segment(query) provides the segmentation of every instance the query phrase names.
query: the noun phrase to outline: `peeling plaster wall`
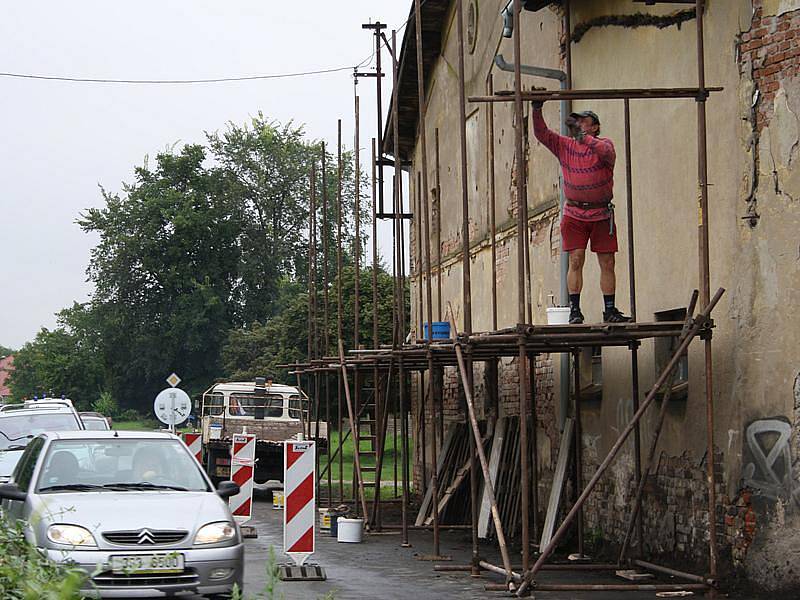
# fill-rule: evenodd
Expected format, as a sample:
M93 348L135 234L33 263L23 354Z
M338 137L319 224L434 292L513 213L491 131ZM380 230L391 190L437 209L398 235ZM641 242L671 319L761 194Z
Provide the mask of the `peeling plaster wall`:
M711 287L728 289L716 310L713 359L716 466L718 473L718 530L723 568L732 568L766 590L799 590L800 571L793 568L800 549L800 362L796 290L800 288L800 54L800 0L707 0L705 47L707 85L725 87L707 101ZM655 312L686 306L691 290L698 287L696 102L689 100L631 101L633 190L639 320L652 320ZM650 551L702 566L707 559L708 514L703 496L706 449L703 348L698 342L689 351L689 399L673 401L662 432L657 473L644 502ZM574 88L694 87L697 83L695 19L663 28L606 26L589 28L573 47ZM442 55L431 76L427 119L429 187L434 187L434 133L438 127L441 144L443 299L452 303L460 328L462 321L460 154L458 132L456 31L452 10L444 32ZM558 169L554 157L528 133L528 240L533 266L533 322L543 323L550 293L559 297L559 221L550 208L558 201ZM517 259L513 103L495 104L497 219L498 327L517 323ZM486 104L469 105L469 203L474 331L491 329L491 262L489 242ZM624 349L603 349L603 398L584 407L585 464L588 477L632 415L629 352ZM500 72L491 63L496 52L512 62L512 40L500 39L502 0L478 0L478 35L475 52L466 55L467 95L484 95L487 75L495 73L495 89L513 89L513 74ZM623 102L575 102L574 110L593 109L600 115L604 135L614 140L618 156L615 192L621 247L617 260L617 299L622 309L629 309L626 234ZM632 456L629 443L588 508L587 523L617 543L631 498ZM554 8L523 14L523 63L562 69L560 16ZM627 0L573 0L573 26L603 17L641 12L664 16L674 14L676 7L635 4ZM602 303L596 262L588 259L582 301L588 321L600 321ZM640 385L644 395L657 376L653 341L646 341L639 351ZM541 455L555 460L558 445L550 419L548 427ZM642 421L642 447L647 449L657 419L654 410ZM558 104L546 103L545 118L553 129L558 128ZM557 88L557 82L525 77L524 84ZM412 183L421 167L419 143L413 156ZM546 408L555 417L557 402ZM547 459L540 465L548 478Z

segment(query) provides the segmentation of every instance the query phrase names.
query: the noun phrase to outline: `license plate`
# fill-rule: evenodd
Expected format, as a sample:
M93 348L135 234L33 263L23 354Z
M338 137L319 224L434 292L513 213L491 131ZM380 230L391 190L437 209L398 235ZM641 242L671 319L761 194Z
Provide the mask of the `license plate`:
M225 466L221 467L219 466L215 468L215 475L219 477L229 477L230 475L230 467Z
M115 574L141 574L164 573L179 573L184 571L184 555L177 553L165 553L160 554L117 555L110 558L112 571Z

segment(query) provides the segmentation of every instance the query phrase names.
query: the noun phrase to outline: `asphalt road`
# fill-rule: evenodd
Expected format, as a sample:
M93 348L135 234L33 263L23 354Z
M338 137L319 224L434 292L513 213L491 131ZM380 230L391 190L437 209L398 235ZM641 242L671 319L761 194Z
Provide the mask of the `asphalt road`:
M326 582L279 582L274 596L265 595L263 590L267 581L265 569L271 546L279 563L289 562L282 550L282 511L273 510L267 502L255 502L255 517L249 524L257 528L258 538L246 540L245 597L250 598L284 598L288 600L328 599L332 597L338 600L376 599L419 600L450 598L469 599L510 597L502 592L485 592L484 583L501 581L485 577L474 579L465 573L441 573L433 571L433 562L416 560L415 555L429 555L432 551L429 533L411 532L412 548L401 548L399 533L366 535L362 544L339 543L331 537L318 535L316 552L309 561L325 568L328 578ZM640 600L657 598L654 592L537 592L536 598L542 600ZM453 557L453 564L463 564L469 561L471 546L468 532L442 532L442 552ZM582 573L546 572L540 582L557 583L575 582L586 583L626 583L611 573ZM487 559L496 564L501 563L490 544L480 550Z

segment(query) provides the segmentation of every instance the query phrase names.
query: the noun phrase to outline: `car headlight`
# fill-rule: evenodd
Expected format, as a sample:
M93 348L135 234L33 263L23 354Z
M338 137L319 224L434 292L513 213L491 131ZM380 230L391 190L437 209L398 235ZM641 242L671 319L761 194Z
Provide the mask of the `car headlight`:
M62 525L51 525L47 531L47 537L51 542L64 545L75 546L83 546L96 547L96 542L94 537L90 531L83 527L74 525Z
M210 544L228 541L235 538L236 534L236 529L234 525L228 522L216 522L204 525L197 533L194 540L194 544Z

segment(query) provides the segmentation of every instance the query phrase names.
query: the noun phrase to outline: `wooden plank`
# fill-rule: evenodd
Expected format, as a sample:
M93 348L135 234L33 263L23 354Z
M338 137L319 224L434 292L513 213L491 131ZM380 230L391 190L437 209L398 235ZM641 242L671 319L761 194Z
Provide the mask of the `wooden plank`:
M491 453L489 463L489 467L492 489L497 490L497 482L498 470L505 436L507 421L507 417L502 417L498 419L493 438ZM491 505L487 489L487 483L484 482L478 522L478 537L484 539L488 537L489 529L489 525L491 518Z
M437 473L441 480L442 472L450 451L456 428L451 426L445 435L443 443L438 456L437 465ZM427 486L426 494L424 496L415 522L415 526L422 526L430 510L431 502L432 490L430 486Z
M549 499L545 521L542 531L539 548L546 548L549 544L554 533L555 523L560 503L564 485L568 460L572 445L574 423L573 418L569 417L565 420L564 429L562 434L558 457Z
M439 505L439 514L442 515L444 510L451 499L470 471L472 461L468 458L462 467L458 471L451 485L449 485L442 495ZM424 525L428 526L432 524L433 520L433 516L431 515L424 520Z

